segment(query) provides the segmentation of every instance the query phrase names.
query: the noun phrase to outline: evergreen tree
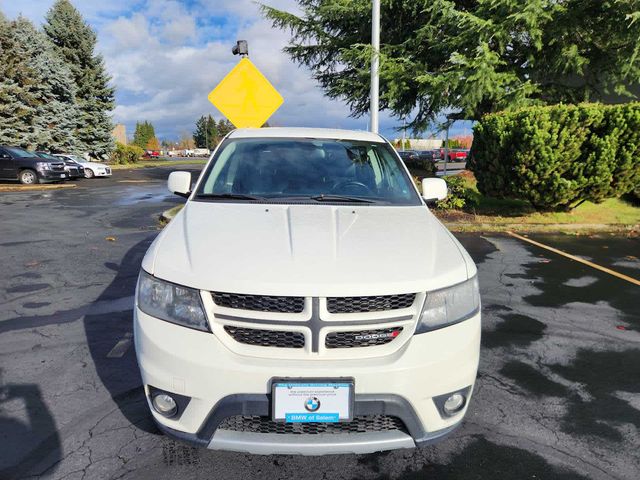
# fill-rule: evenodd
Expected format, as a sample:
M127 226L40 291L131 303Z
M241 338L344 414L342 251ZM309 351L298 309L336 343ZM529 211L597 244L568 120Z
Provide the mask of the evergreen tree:
M155 137L155 130L152 124L147 121L141 123L137 122L136 127L134 134L133 144L138 146L143 149L148 149L147 146L150 140Z
M23 145L23 140L31 135L32 125L37 104L36 98L30 88L31 82L31 72L20 58L12 53L17 50L15 37L13 33L12 24L0 13L0 143L15 145Z
M0 141L29 148L60 152L73 150L77 142L74 135L77 113L75 102L76 89L69 69L56 52L46 36L35 28L32 23L22 16L13 22L4 25L1 41L2 45L0 57L3 87L0 94L2 100L0 110Z
M114 107L114 89L109 84L110 78L105 69L103 58L95 52L96 34L68 0L57 0L46 15L45 31L70 69L77 86L77 101L79 109L76 126L76 134L81 148L96 157L104 156L114 149L114 140L112 134L113 125L109 116Z
M221 119L218 124L218 134L220 138L222 138L235 129L235 127L229 120L225 118L226 119Z
M449 111L451 118L478 119L487 112L540 103L573 103L587 100L624 101L638 94L640 77L640 7L637 0L600 1L596 0L481 0L381 0L380 106L399 117L413 117L410 127L423 131L440 112ZM292 32L292 38L285 51L297 62L310 68L329 97L345 99L356 116L368 113L371 51L371 0L297 0L301 14L295 15L263 5L263 11L276 27Z
M193 139L197 148L203 148L214 149L220 138L218 129L218 125L215 120L211 115L203 116L198 119L196 123L196 129L193 134Z

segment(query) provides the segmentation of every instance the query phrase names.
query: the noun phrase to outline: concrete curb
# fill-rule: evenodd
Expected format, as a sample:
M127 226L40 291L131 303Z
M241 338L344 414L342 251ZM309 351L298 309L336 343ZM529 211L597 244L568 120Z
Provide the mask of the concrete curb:
M32 191L49 190L53 190L69 188L74 188L78 185L74 184L56 184L52 185L48 184L38 184L34 185L0 185L0 192L15 192Z
M160 221L163 223L169 223L181 209L182 209L183 205L178 205L162 212L159 217Z
M616 224L551 224L540 223L536 224L518 223L484 223L462 222L442 222L448 229L455 232L502 232L511 231L525 233L561 233L574 234L597 233L620 233L627 234L640 233L640 225Z

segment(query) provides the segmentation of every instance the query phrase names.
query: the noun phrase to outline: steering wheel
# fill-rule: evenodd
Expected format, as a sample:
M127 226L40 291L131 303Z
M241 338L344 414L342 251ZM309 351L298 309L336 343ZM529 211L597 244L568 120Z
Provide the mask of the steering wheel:
M366 194L373 193L370 187L361 182L353 180L345 180L338 183L332 187L331 192L336 193L340 189L344 188L355 187L360 190Z

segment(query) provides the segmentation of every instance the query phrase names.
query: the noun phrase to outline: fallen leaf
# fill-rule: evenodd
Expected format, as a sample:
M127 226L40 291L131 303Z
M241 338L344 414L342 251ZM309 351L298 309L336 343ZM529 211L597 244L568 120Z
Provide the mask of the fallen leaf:
M105 236L105 240L112 242L115 242L116 241L116 237L111 236L107 236L106 238Z

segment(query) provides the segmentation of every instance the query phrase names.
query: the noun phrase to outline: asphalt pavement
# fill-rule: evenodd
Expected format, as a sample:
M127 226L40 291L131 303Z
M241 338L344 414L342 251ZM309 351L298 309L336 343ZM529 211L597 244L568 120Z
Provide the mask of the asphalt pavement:
M133 294L142 256L158 232L158 214L183 200L166 192L164 183L170 168L151 168L134 171L116 171L111 179L82 180L75 189L0 194L0 473L0 478L131 479L205 478L210 479L444 479L640 479L640 291L638 286L512 238L496 234L462 234L457 236L478 264L483 307L483 334L480 370L472 403L463 427L442 443L423 448L368 455L348 455L321 457L259 456L203 450L179 444L159 434L147 410L131 340ZM536 235L531 237L640 279L640 240L603 235L590 237Z

